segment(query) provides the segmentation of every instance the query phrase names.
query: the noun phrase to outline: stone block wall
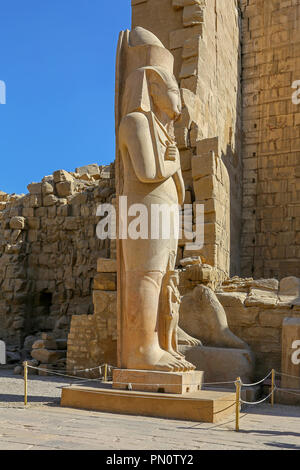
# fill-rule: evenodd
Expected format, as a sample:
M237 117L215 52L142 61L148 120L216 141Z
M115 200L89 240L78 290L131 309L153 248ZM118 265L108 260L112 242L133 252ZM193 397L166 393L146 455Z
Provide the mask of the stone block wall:
M68 338L67 369L68 373L73 374L82 369L91 368L107 363L113 366L117 366L117 276L117 265L115 259L107 259L99 258L97 265L97 273L95 276L93 286L93 293L94 315L88 315L72 316L70 331ZM88 376L99 376L99 372L96 368L96 370L86 374Z
M88 167L80 168L73 174L60 170L45 178L39 183L33 183L28 186L29 193L25 195L0 195L0 338L9 344L22 348L26 336L42 332L54 332L58 338L66 338L69 330L72 315L93 314L92 285L96 272L97 257L115 256L115 247L107 240L99 240L96 235L96 227L100 218L96 216L98 204L111 201L115 193L114 166L99 168L97 164Z
M219 139L210 139L202 140L197 143L197 155L192 157L192 174L195 197L195 201L194 205L202 205L204 208L204 247L200 251L201 259L207 264L213 267L217 267L220 272L223 279L226 279L230 270L230 184L228 172L225 165L220 157L219 144ZM184 255L189 257L189 252L185 250Z
M292 275L300 277L300 209L299 205L300 191L300 111L299 104L293 104L292 95L296 90L292 88L293 81L300 80L300 2L296 0L241 0L243 17L243 132L244 136L243 149L244 166L243 195L242 276L281 278Z
M235 334L246 342L254 353L255 359L255 369L256 379L262 379L273 367L278 371L282 370L281 362L282 348L282 330L285 317L295 318L300 318L299 289L294 294L290 293L286 294L284 283L289 280L292 285L295 281L299 283L298 279L285 279L280 283L274 279L253 280L252 278L246 279L233 278L225 282L217 291L217 296L226 311L229 327Z

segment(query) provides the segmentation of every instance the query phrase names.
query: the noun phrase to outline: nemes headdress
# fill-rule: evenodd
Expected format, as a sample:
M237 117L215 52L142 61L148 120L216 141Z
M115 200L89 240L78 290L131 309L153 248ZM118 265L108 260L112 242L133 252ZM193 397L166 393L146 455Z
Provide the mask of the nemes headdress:
M128 35L127 49L128 55L128 63L127 77L135 70L144 67L162 67L168 70L168 72L173 76L174 60L173 55L168 51L157 37L152 33L140 27L135 27Z
M127 30L120 33L117 62L116 79L116 113L116 122L120 122L121 117L130 112L137 111L149 112L151 108L147 79L149 74L154 73L160 77L166 83L175 80L173 73L174 63L174 57L154 34L141 27L137 27L130 31Z

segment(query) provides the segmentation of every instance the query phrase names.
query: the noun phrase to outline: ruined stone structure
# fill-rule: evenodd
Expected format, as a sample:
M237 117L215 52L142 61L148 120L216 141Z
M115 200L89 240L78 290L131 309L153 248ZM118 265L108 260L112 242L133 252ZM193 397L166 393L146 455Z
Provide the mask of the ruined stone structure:
M113 247L105 241L98 240L96 236L96 226L99 219L96 215L97 206L101 203L111 200L115 191L113 167L99 168L97 164L84 168L80 168L73 174L60 170L45 178L39 183L33 183L28 186L29 195L7 195L1 192L0 213L1 221L0 240L0 337L9 344L22 349L26 336L43 331L53 331L57 337L66 338L69 328L72 315L93 313L93 304L91 294L92 283L96 272L97 257L113 255Z
M281 345L282 323L285 317L300 317L300 310L294 298L281 293L281 281L288 276L300 277L300 215L299 202L300 134L299 103L291 101L297 90L291 86L300 78L300 1L287 0L132 0L132 27L140 26L154 33L174 57L175 74L181 90L183 113L175 128L185 186L185 204L205 204L205 243L202 251L185 252L185 240L180 240L176 266L186 257L199 256L199 263L184 268L180 276L180 293L189 296L200 283L212 288L226 311L229 328L250 346L255 355L258 378L272 367L281 368ZM68 366L70 371L92 367L105 362L116 364L117 313L116 250L114 243L100 242L95 236L97 204L114 199L115 190L114 169L100 169L101 177L86 172L83 180L79 174L68 176L61 172L41 184L29 187L30 195L22 196L0 194L1 237L0 276L0 338L22 347L27 335L41 331L54 331L57 337L66 337L70 329L68 341Z

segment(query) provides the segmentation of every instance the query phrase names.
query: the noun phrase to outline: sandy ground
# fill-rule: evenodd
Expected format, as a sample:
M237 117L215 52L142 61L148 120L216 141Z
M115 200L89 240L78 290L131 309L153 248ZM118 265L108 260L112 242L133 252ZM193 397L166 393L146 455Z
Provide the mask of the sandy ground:
M73 381L67 379L32 376L29 377L29 405L25 408L23 404L24 383L21 376L14 376L11 371L0 370L0 450L42 449L53 450L211 450L300 450L300 407L292 407L277 405L273 408L268 404L248 407L241 414L240 433L234 432L234 419L216 425L134 416L130 416L70 409L59 407L61 387Z

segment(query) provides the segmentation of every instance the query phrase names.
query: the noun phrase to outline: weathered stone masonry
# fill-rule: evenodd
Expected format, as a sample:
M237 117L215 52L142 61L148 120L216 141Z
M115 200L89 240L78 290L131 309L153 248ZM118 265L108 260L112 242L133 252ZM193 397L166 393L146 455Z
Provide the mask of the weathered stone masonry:
M243 26L243 132L244 136L243 149L244 168L243 191L242 276L282 278L287 275L300 276L300 138L300 106L292 103L292 83L300 78L300 2L296 0L242 0Z
M22 348L26 335L44 331L52 331L57 337L66 338L69 330L72 315L93 314L92 283L96 273L97 257L109 257L114 248L106 241L98 240L96 236L96 226L99 219L96 215L97 206L101 203L110 201L115 193L113 167L99 168L97 164L71 174L61 170L43 179L42 183L33 183L28 186L29 194L21 196L1 194L0 211L1 224L0 231L0 337L9 344Z

